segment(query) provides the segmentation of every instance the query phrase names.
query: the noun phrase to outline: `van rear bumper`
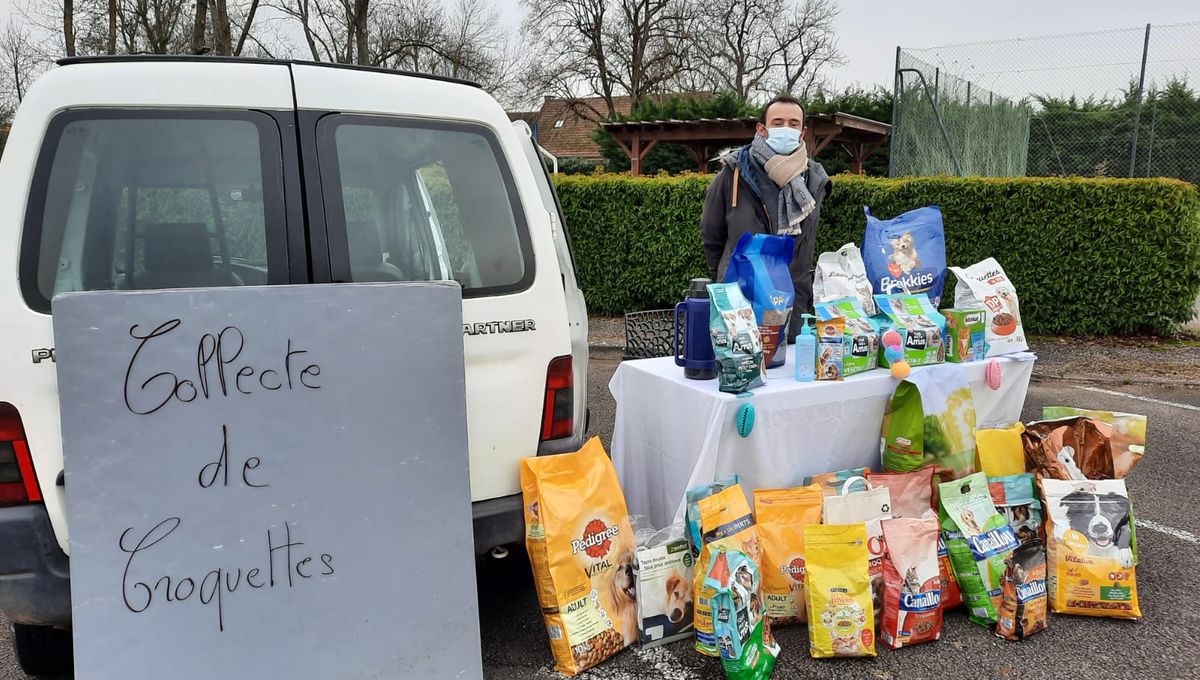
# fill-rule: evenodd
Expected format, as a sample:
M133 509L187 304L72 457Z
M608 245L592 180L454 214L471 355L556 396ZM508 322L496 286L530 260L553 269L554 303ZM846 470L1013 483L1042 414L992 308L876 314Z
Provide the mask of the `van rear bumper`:
M58 544L45 507L40 504L0 508L0 610L14 623L69 628L71 619L69 560Z

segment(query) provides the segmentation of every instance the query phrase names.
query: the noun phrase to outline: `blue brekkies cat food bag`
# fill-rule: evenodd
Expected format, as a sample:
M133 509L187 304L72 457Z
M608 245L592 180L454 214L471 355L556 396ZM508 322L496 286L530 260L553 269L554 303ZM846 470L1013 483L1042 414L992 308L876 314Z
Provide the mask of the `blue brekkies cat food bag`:
M947 269L942 215L939 206L929 206L909 211L889 220L879 220L871 214L869 207L864 206L866 224L862 252L868 277L876 294L927 294L935 308L939 306Z

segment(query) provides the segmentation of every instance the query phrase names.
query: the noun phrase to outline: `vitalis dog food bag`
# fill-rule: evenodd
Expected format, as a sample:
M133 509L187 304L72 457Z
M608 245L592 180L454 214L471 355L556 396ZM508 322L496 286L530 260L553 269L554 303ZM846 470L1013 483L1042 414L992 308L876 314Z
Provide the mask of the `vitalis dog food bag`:
M1133 540L1133 515L1124 480L1097 480L1067 481L1041 478L1040 483L1047 510L1047 587L1051 608L1055 613L1118 618L1139 619L1141 615L1136 584L1136 545Z
M597 664L638 639L636 588L633 565L635 542L623 494L612 464L598 438L590 439L579 452L522 458L520 470L526 529L526 545L557 671L571 676Z
M789 268L795 247L795 241L791 236L743 233L731 254L726 273L726 281L737 283L745 297L750 301L760 332L767 364L773 366L783 364L786 351L786 330L795 297L795 291Z
M843 656L875 656L875 618L867 563L868 559L867 534L863 523L844 525L807 525L804 529L806 552L806 593L809 623L810 655L816 658Z
M954 307L959 308L982 308L985 312L985 338L986 356L990 357L1023 351L1028 348L1021 320L1016 290L1005 274L1004 270L994 258L988 258L967 268L949 267L958 279L955 288Z
M894 649L939 639L942 624L941 581L937 551L939 523L936 515L931 513L921 518L901 518L882 521L882 529L887 549L883 562L884 589L882 626L878 636L886 646Z
M853 243L847 243L836 251L822 253L818 258L814 274L813 291L815 303L828 302L847 297L855 297L868 316L875 316L877 312L872 285L866 273L865 265L859 250Z
M708 656L719 656L714 635L712 612L712 599L715 592L703 583L716 550L723 549L745 553L761 565L761 552L754 520L745 495L739 484L702 499L698 503L701 516L702 544L701 555L695 571L695 614L696 650ZM765 635L770 635L768 626Z
M772 637L765 615L761 591L760 571L755 561L743 553L722 548L715 551L704 585L713 592L712 606L715 635L726 677L731 680L767 680L771 675L780 648Z
M716 283L707 285L710 299L710 337L718 365L719 390L723 392L740 393L763 384L765 365L762 338L753 309L736 283Z
M867 273L876 294L926 295L935 308L939 307L946 274L946 259L942 213L936 205L909 211L889 220L878 220L865 205L866 224L863 245L863 254Z
M1034 539L1016 548L1008 560L1002 586L1002 598L996 632L998 636L1011 640L1021 640L1046 628L1048 623L1046 584L1047 569L1045 552L1041 540Z
M997 512L991 500L986 475L975 473L960 479L940 484L939 490L942 509L942 526L952 566L972 622L991 627L996 623L1001 592L1001 581L1005 568L1005 561L1018 544L1016 536L1005 517Z
M652 647L692 636L694 611L694 560L687 542L678 530L682 528L677 525L651 535L644 543L641 539L636 552L635 570L638 598L639 646Z
M823 496L820 485L812 484L808 486L783 489L756 489L753 493L755 519L762 556L764 605L772 626L807 621L804 589L805 567L803 528L809 524L820 524Z

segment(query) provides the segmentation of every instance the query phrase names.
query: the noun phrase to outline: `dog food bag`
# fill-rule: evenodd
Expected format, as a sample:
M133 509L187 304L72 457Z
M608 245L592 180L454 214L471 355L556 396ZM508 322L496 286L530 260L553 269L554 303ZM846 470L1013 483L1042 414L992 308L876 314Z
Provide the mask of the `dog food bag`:
M821 523L823 494L820 485L812 484L808 486L783 489L757 489L753 492L754 512L762 557L764 605L772 626L807 621L804 590L805 568L803 533L804 525Z
M881 521L892 517L890 490L885 486L873 486L867 481L868 490L852 493L847 490L855 480L847 480L843 485L843 492L836 496L824 496L823 519L826 524L848 524L861 522L865 524L868 540L869 570L875 614L878 624L882 616L883 576L883 559L886 549L881 526Z
M949 267L958 279L955 288L954 307L959 308L983 308L985 315L985 336L986 356L990 357L1028 350L1022 325L1016 291L998 262L993 258L988 258L967 268Z
M828 302L815 304L814 309L819 320L829 320L839 317L845 318L843 341L843 375L848 376L874 369L878 366L880 350L879 335L874 325L855 297L848 297Z
M876 300L882 312L891 323L891 327L901 335L905 360L913 367L943 363L945 359L945 344L946 320L925 296L896 294L898 295L877 295ZM879 363L882 367L891 366L881 347Z
M726 272L726 282L735 282L751 304L759 329L767 364L771 366L783 365L786 352L786 329L795 297L795 291L789 268L795 248L795 238L785 235L752 234L743 233L730 256Z
M912 472L877 472L867 471L866 480L877 487L881 486L889 489L891 501L891 516L895 518L920 518L930 514L936 517L936 502L934 494L935 484L935 468L931 465Z
M707 286L710 299L710 333L715 356L718 363L719 391L738 394L762 385L765 366L762 340L758 324L751 306L736 283L714 283Z
M981 360L986 356L985 331L985 314L982 308L962 309L957 308L940 310L946 319L947 327L946 362L960 363Z
M845 317L836 317L828 320L818 320L816 324L817 334L816 380L842 380L844 376L844 366L845 344L844 340L845 326Z
M818 258L814 273L814 302L827 302L846 297L855 297L868 316L875 316L877 312L871 283L867 276L861 253L855 243L847 243L836 251L822 253Z
M1002 596L996 635L1009 640L1021 640L1046 628L1048 623L1046 575L1048 570L1042 541L1035 539L1017 547L1007 561L1005 574L1002 583Z
M1115 412L1090 410L1056 406L1043 407L1042 416L1043 420L1048 420L1074 416L1086 416L1112 426L1110 440L1114 464L1114 478L1120 479L1125 477L1141 460L1145 452L1147 417L1143 415Z
M1023 423L1017 422L1005 427L978 429L974 431L977 455L976 467L990 477L1001 477L1023 473L1025 469L1025 456L1021 436L1025 429Z
M701 531L701 521L698 503L700 499L710 496L739 483L739 476L734 474L717 480L711 483L699 485L689 489L685 493L685 524L687 539L694 558L699 558L702 544Z
M1004 516L997 512L992 502L986 477L981 473L975 473L964 478L940 484L939 492L942 509L942 526L951 563L972 622L990 627L996 624L1001 592L1001 581L1005 568L1005 561L1018 544L1016 536Z
M863 467L805 476L803 480L804 485L816 484L820 486L823 496L840 495L844 488L847 493L867 490L869 487L865 478L869 471L868 468ZM852 480L848 488L845 483L848 480Z
M719 656L719 651L714 637L712 599L715 593L703 584L711 563L712 554L721 549L743 552L761 564L761 553L754 521L742 487L736 484L698 502L701 517L702 549L695 574L694 621L697 651L709 656ZM766 635L770 636L768 627Z
M657 646L693 636L694 567L695 561L685 538L683 524L678 524L644 536L639 530L635 563L639 640L639 646L645 648Z
M1036 496L1034 476L1031 472L1002 477L988 477L989 491L997 511L1004 515L1021 543L1044 539L1044 524L1042 507Z
M809 625L810 655L815 658L875 656L875 617L868 568L868 538L865 524L857 523L846 525L808 525L803 528L806 553L806 593Z
M961 593L950 562L949 555L945 540L946 532L940 532L938 538L938 556L941 585L941 595L942 607L944 611L959 607L962 603Z
M636 641L638 634L636 591L633 568L635 543L626 504L615 470L598 437L590 440L578 452L522 458L520 472L526 529L526 545L557 671L572 676L597 664Z
M771 675L780 649L770 634L761 593L760 571L756 562L744 553L720 548L714 554L704 584L713 594L712 600L714 632L726 678L733 680L767 680Z
M974 473L975 455L975 409L972 393L961 367L945 364L916 371L897 385L886 407L882 427L882 467L887 472L913 472L931 464L942 482Z
M946 261L943 220L939 206L929 206L909 211L889 220L878 220L865 205L866 225L863 244L863 255L868 276L876 294L924 294L935 308L939 307L946 274Z
M1042 478L1040 484L1047 511L1047 587L1051 609L1054 613L1133 619L1141 618L1136 582L1136 546L1133 533L1133 514L1124 480L1100 480L1066 481Z
M1028 470L1040 477L1063 480L1102 479L1114 479L1117 466L1112 446L1112 427L1096 419L1080 416L1030 423L1022 434L1022 441Z
M941 582L937 550L939 527L937 515L931 513L923 518L903 518L883 520L882 529L887 549L883 562L884 589L882 626L879 631L879 638L888 647L894 649L939 639L942 625Z

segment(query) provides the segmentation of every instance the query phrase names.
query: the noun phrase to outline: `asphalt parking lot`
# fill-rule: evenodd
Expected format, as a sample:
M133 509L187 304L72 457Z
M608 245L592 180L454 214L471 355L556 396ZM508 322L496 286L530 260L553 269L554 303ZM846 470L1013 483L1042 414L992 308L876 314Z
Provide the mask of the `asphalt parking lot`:
M1200 610L1192 604L1200 590L1200 492L1200 467L1196 462L1196 442L1200 440L1200 382L1179 381L1175 384L1120 384L1116 381L1076 377L1035 380L1030 388L1023 419L1036 420L1043 405L1060 404L1143 413L1150 417L1146 458L1127 480L1139 522L1138 582L1144 621L1134 622L1052 615L1049 630L1021 643L1007 642L968 622L962 611L948 614L941 642L896 652L881 649L877 659L815 661L807 655L807 633L801 626L776 631L782 649L775 676L779 678L1175 678L1200 677ZM495 680L556 677L528 566L519 550L505 560L488 560L477 570L485 677ZM694 653L686 642L647 651L627 650L581 677L597 679L668 678L722 678L719 662ZM609 443L615 408L606 386L619 361L619 353L598 352L590 363L589 388L593 432ZM23 680L12 656L7 622L0 616L0 680Z

